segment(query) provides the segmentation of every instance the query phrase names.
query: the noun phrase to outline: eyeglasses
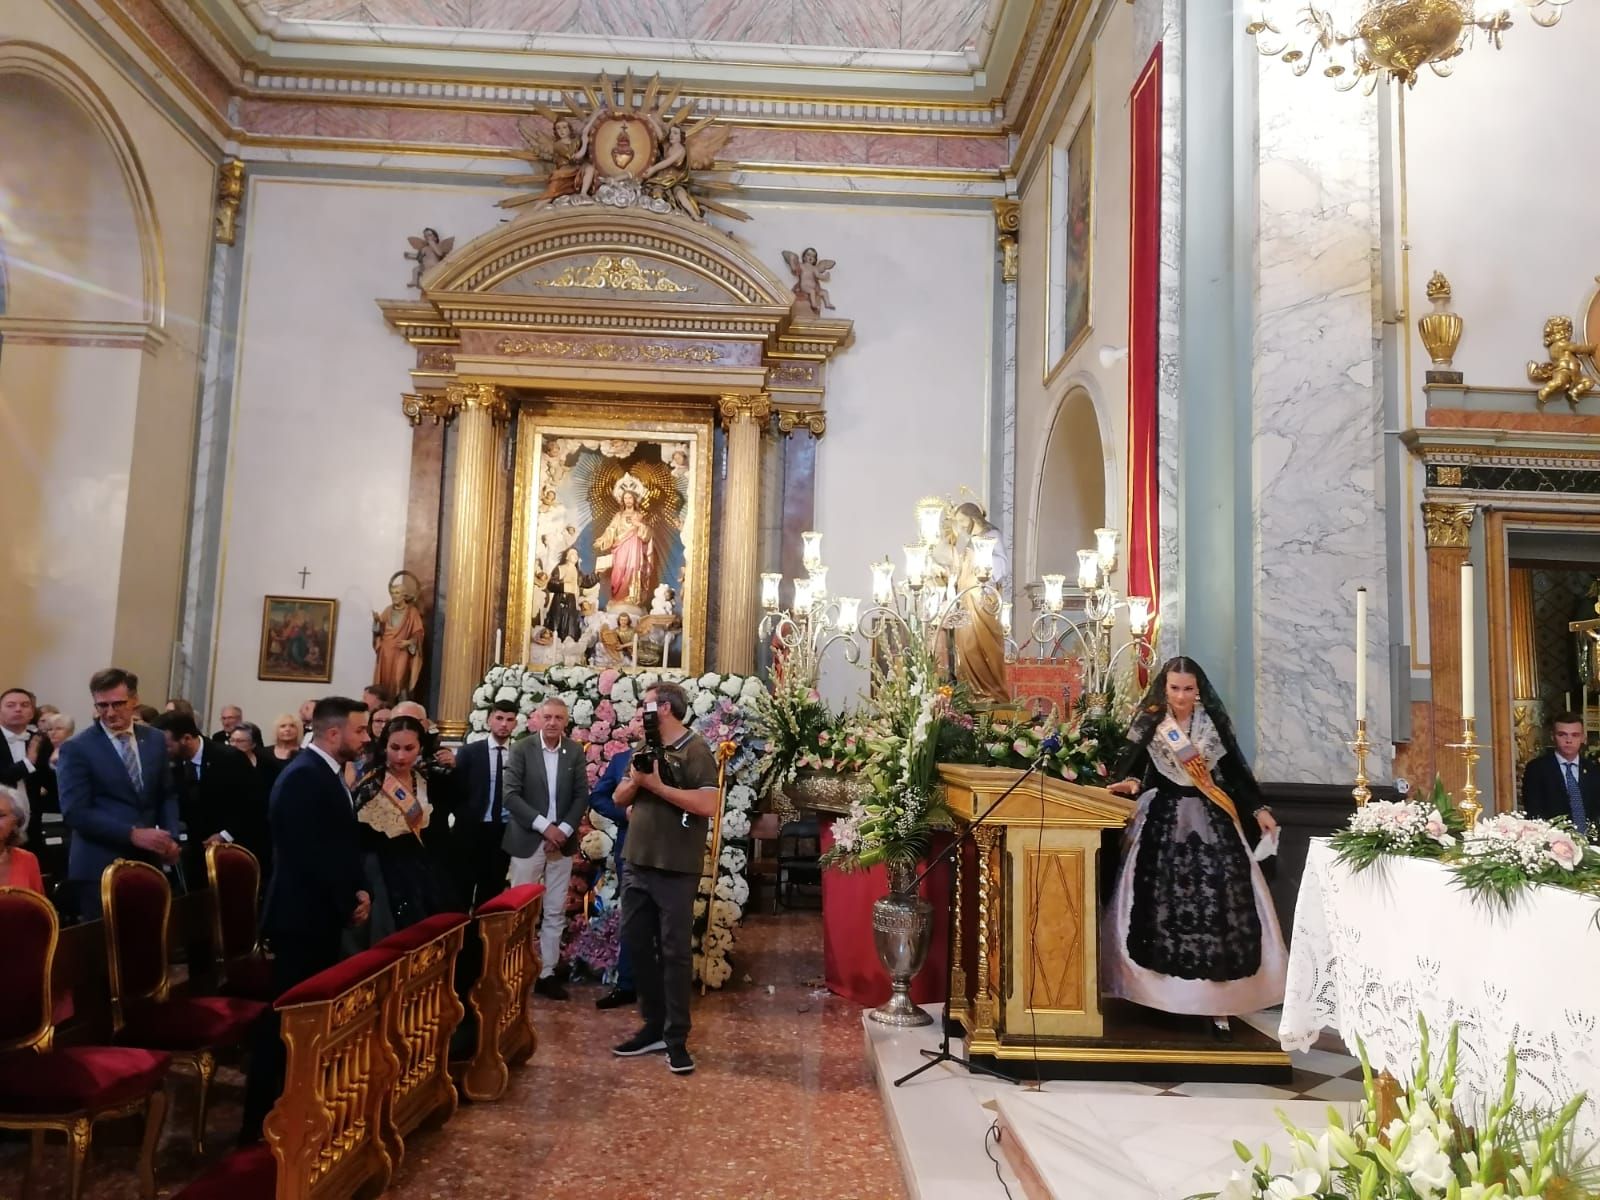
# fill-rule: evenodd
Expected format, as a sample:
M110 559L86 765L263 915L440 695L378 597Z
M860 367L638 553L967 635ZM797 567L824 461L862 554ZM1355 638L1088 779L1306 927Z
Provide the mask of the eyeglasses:
M119 699L121 700L94 701L93 706L96 712L109 712L130 707L133 703L131 698Z

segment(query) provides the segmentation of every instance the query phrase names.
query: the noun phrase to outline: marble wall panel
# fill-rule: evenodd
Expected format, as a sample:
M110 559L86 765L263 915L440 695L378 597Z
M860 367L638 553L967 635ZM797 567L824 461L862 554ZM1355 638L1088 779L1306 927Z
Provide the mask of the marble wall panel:
M755 43L788 44L792 37L796 0L693 0L687 6L687 37L699 41L730 41Z
M1352 728L1354 704L1354 587L1369 588L1369 716L1377 752L1368 772L1380 779L1388 777L1390 732L1387 607L1377 286L1379 232L1377 115L1374 101L1351 94L1338 105L1307 103L1305 83L1273 61L1263 61L1259 75L1258 262L1253 400L1257 774L1278 781L1332 783L1351 775L1350 756L1342 741Z
M840 47L898 47L900 43L900 9L902 0L807 0L795 6L792 37L794 44Z
M578 26L581 0L466 0L468 27L476 29L523 31L541 33L570 33Z
M573 32L599 36L680 39L686 36L687 23L686 12L687 0L578 0L578 13Z
M985 0L901 0L900 29L900 47L907 49L930 50L957 50L973 44L989 7Z

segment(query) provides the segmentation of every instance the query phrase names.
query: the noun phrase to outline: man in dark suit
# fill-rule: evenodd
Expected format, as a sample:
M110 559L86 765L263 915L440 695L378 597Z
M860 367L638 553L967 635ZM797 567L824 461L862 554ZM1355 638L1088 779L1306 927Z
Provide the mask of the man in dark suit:
M28 838L36 847L43 844L43 816L45 811L54 811L53 802L47 805L45 798L54 796L55 788L50 760L52 748L48 738L37 728L35 696L24 688L10 688L0 694L0 785L24 789L30 812Z
M365 704L345 697L329 697L316 701L311 712L312 738L306 749L289 761L274 783L268 803L274 866L264 905L262 928L273 950L273 985L278 995L342 960L342 933L347 926L364 924L370 915L371 899L365 888L358 828L352 797L343 780L344 766L359 759L369 740ZM262 1123L282 1089L285 1058L276 1018L264 1021L255 1040L246 1091L240 1142L245 1145L260 1139Z
M80 915L86 920L98 919L101 912L101 872L118 857L135 858L161 867L176 864L180 856L178 798L168 763L164 737L158 730L134 724L135 685L121 668L109 668L96 673L89 684L97 721L60 746L57 773L62 818L72 835L67 876L78 887Z
M204 847L214 842L235 842L249 850L262 863L263 879L271 855L263 778L243 754L226 745L220 745L203 738L194 717L177 712L167 712L155 724L164 733L179 792L179 808L185 834L183 860L188 886L194 891L206 885Z
M511 859L510 882L514 886L538 882L546 886L539 944L543 963L534 991L550 999L565 1000L568 992L554 974L559 958L573 854L577 851L576 830L587 808L588 790L585 756L580 745L565 736L568 719L567 705L557 696L544 700L531 722L539 735L518 741L509 758L504 800L510 811L503 847Z
M508 811L504 800L509 761L514 749L510 741L518 722L518 705L512 701L496 701L488 716L489 738L468 744L456 755L456 773L460 798L450 838L458 891L469 911L502 891L506 886L509 858L503 847Z
M230 736L234 729L243 722L242 709L236 705L224 705L220 713L220 722L221 728L211 735L211 740L224 745L229 744Z
M1541 818L1569 817L1580 834L1588 832L1600 818L1600 767L1581 753L1586 737L1582 714L1562 711L1551 723L1553 748L1529 760L1524 772L1522 791L1522 808L1528 815Z

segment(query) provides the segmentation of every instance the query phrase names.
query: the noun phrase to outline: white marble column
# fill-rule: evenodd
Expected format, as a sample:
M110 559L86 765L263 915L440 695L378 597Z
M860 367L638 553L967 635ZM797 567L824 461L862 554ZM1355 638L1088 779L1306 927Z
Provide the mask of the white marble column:
M1379 290L1379 147L1376 102L1357 93L1337 94L1320 79L1295 77L1281 62L1262 59L1259 65L1258 255L1252 398L1254 631L1258 777L1280 781L1342 784L1353 775L1353 759L1343 744L1354 721L1354 588L1364 584L1369 591L1369 731L1376 750L1368 774L1387 780L1392 758L1385 539Z
M1016 543L1017 531L1015 509L1017 482L1017 346L1020 214L1020 202L1014 198L994 200L998 244L1001 256L1001 306L1000 389L997 427L999 443L992 451L999 458L999 481L998 504L991 504L991 517L1005 536L1014 539L1007 549L1010 563L1019 563L1021 547ZM1005 584L1015 601L1015 573Z

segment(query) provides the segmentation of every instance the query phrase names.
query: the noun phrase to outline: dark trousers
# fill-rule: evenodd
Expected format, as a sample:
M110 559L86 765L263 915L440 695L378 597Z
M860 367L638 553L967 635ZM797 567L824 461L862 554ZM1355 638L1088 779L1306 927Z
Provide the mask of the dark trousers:
M693 907L699 881L698 875L629 865L625 878L622 902L622 940L632 964L641 1013L646 1030L658 1034L670 1045L685 1045L690 1028L690 1004L692 988L692 949Z
M283 1091L287 1061L279 1014L270 1007L257 1024L248 1065L240 1138L242 1144L258 1141L262 1134L262 1124ZM273 993L276 998L323 970L336 965L343 958L339 938L286 936L273 939Z
M454 832L454 871L456 886L465 911L470 912L506 889L510 858L502 848L505 831L505 822L476 821L467 830L458 826Z

